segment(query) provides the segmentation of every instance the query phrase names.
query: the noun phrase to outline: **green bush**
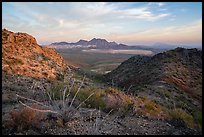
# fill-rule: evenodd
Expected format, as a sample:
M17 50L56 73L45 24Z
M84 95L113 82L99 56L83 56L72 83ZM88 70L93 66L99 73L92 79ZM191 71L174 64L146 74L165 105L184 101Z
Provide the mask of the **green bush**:
M46 61L50 60L50 58L46 56L43 56L43 59Z
M195 123L196 123L199 129L202 129L202 112L198 111L197 111L193 113Z
M62 92L64 88L64 83L60 81L52 81L52 85L50 89L49 88L48 92L51 93L51 95L54 94L55 99L60 99L61 95L62 97Z
M106 103L104 102L103 98L102 98L105 92L104 90L93 87L91 88L86 88L80 89L82 90L78 93L77 97L80 101L84 101L85 100L93 93L95 93L85 102L86 106L88 106L92 108L99 108L104 109L106 107ZM75 92L76 94L76 90L75 88Z
M6 60L6 63L10 65L17 64L21 64L22 66L23 62L21 59L13 58L14 59L10 59Z
M60 80L60 81L64 80L64 75L59 73L56 73L56 80Z

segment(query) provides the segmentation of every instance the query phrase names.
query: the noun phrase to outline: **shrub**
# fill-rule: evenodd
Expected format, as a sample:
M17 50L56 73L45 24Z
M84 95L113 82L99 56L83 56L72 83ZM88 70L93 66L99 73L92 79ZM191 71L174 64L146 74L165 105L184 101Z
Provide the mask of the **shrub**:
M64 81L64 75L59 73L56 73L56 80L62 81L63 79Z
M105 109L106 105L106 104L102 97L103 95L103 91L101 90L95 90L94 93L95 93L90 100L87 101L87 105L88 103L91 107L96 108L101 108L102 110Z
M146 111L151 114L151 115L156 116L161 112L161 110L160 106L155 103L152 101L150 102L145 104Z
M42 113L40 113L36 111L26 107L25 106L22 110L16 111L14 110L10 112L10 114L12 122L13 127L18 131L20 131L31 128L31 127L38 128L40 127L40 121L41 121L43 117ZM31 108L38 108L40 107L36 104L32 104Z
M193 113L195 123L197 124L198 129L202 129L202 112L198 111L197 111Z
M132 101L130 97L126 95L123 95L122 98L122 106L125 111L128 111L129 109L132 105Z
M15 59L15 64L21 64L22 66L23 62L21 59L20 59Z
M171 94L168 90L164 92L164 95L168 98L172 97L171 96Z
M180 108L174 108L176 109L169 110L169 114L171 118L177 119L181 119L185 122L188 127L193 128L194 126L194 122L193 117L189 114L185 112L185 111Z
M138 96L139 100L140 99L144 102L146 99L146 97L144 96Z
M120 92L116 89L112 87L109 87L104 91L112 93L117 93Z
M64 88L64 83L60 81L57 80L53 81L52 80L52 85L50 89L48 90L49 94L50 92L52 96L54 94L55 99L60 99L60 98L62 95L62 93L61 93Z
M21 64L22 66L23 62L21 59L13 58L12 59L8 59L7 58L6 63L10 65L17 64Z
M59 81L56 80L51 83L52 87L51 89L47 91L47 95L49 100L46 105L42 103L35 100L26 98L19 95L17 95L18 97L32 101L37 102L42 105L48 107L46 110L39 109L37 110L46 113L50 113L56 115L58 118L58 120L55 120L56 124L57 125L61 127L65 125L72 120L76 118L80 118L80 114L79 113L78 108L84 103L88 106L95 108L97 108L104 109L106 106L105 102L102 97L104 96L105 90L103 89L99 89L96 87L89 88L84 86L84 81L85 77L84 77L82 82L73 82L68 81L68 83ZM77 99L81 100L80 104L76 103L78 105L77 106L72 103ZM24 105L25 107L26 105L27 104L20 103ZM53 96L54 93L54 98Z
M79 99L81 101L85 100L89 96L93 93L94 93L92 97L88 100L86 102L86 106L93 108L99 108L104 109L106 107L106 103L104 102L103 98L102 98L105 92L105 90L96 88L97 87L94 87L90 88L85 88L81 89L81 90L78 94L77 99ZM74 89L75 87L75 90L73 90L72 95L72 96L76 93L76 89L77 89L75 85Z
M135 108L136 112L142 115L144 115L152 117L157 117L157 118L163 115L161 115L162 110L160 106L161 105L159 105L153 100L151 100L147 98L144 96L138 96L137 99L138 103L136 105L135 103Z
M43 54L41 55L43 55L43 59L46 61L50 60L51 59Z
M109 94L114 98L116 99L115 103L112 104L114 105L110 108L116 110L120 109L122 113L123 112L125 113L132 108L134 103L132 101L131 97L130 97L122 92L120 89L112 87L107 87L105 90L105 92Z

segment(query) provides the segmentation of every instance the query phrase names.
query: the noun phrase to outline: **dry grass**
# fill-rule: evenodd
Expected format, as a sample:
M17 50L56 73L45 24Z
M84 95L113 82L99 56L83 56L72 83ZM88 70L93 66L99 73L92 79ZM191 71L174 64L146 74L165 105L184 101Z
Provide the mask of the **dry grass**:
M26 107L24 107L24 108L18 111L13 110L13 111L10 112L11 120L12 125L11 123L11 125L19 132L32 127L36 128L40 128L40 125L42 118L43 120L44 114L34 110L30 109ZM40 108L39 105L35 104L32 104L31 107L34 108L38 109Z
M162 112L163 114L161 106L157 104L153 101L147 98L148 97L140 96L139 96L137 97L136 98L137 103L134 104L134 110L135 112L140 114L143 115L153 117L158 117L156 118L163 117Z
M180 108L174 108L176 109L169 110L169 114L170 118L178 119L182 119L186 124L188 127L193 128L195 127L194 121L192 116L191 115L187 113L183 110Z

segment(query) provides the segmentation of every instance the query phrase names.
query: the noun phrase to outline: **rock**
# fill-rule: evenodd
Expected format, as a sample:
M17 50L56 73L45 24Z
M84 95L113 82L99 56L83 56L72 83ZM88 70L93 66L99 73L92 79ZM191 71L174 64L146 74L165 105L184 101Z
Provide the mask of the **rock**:
M28 34L24 33L16 33L9 31L5 29L2 29L2 70L10 74L17 74L35 77L40 78L46 78L50 79L55 78L59 78L58 73L62 75L64 71L66 66L65 62L61 56L53 49L46 47L41 47L41 46L37 44L36 39L32 36ZM47 61L52 62L52 64L48 63L49 62Z

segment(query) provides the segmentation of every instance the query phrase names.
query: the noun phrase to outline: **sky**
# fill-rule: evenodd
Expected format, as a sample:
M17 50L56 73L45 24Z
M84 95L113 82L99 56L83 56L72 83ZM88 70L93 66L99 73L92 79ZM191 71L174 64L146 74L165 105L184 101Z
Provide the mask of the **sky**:
M39 44L44 45L59 41L76 42L81 39L90 40L93 38L102 38L108 41L112 41L129 45L152 45L156 43L176 44L202 46L202 2L2 2L2 27L14 32L24 32L34 36Z

